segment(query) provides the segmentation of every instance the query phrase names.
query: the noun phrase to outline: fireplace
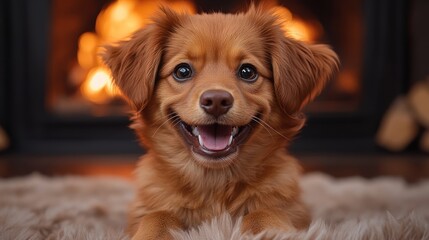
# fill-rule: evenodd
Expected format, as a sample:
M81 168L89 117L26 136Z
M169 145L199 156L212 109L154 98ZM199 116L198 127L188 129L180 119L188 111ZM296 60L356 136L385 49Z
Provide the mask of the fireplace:
M159 3L155 1L123 0L111 1L107 0L87 1L42 0L38 1L22 0L9 0L1 2L5 21L1 29L8 37L0 42L3 50L5 67L2 74L5 78L0 97L8 101L0 110L7 113L4 123L12 139L12 151L36 153L124 153L141 151L131 130L127 128L129 110L110 83L109 74L97 56L98 46L124 37L143 25ZM405 0L361 0L343 1L291 0L275 1L265 1L266 5L277 6L278 13L290 19L288 27L291 36L303 41L329 43L339 55L342 63L340 72L336 75L318 99L307 107L308 123L291 148L296 151L372 151L377 150L372 139L383 112L394 97L408 88L407 57L408 6ZM241 1L172 0L163 2L177 9L192 12L212 11L235 12L246 8Z

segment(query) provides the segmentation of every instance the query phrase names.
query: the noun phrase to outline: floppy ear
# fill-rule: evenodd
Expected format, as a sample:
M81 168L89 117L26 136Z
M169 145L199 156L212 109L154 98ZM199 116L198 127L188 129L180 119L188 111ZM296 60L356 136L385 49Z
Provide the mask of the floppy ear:
M338 70L339 61L335 52L325 45L311 45L288 38L279 33L278 42L274 46L274 50L272 54L272 63L274 82L274 87L276 96L279 103L284 112L288 114L293 114L302 110L303 107L314 99L321 91L329 78Z
M153 92L160 64L162 60L163 50L166 40L175 27L179 22L181 16L167 8L162 8L157 16L153 18L153 22L142 29L134 33L129 40L120 42L116 45L106 46L102 58L105 63L111 70L114 83L118 86L122 93L127 97L137 110L143 109L149 101Z

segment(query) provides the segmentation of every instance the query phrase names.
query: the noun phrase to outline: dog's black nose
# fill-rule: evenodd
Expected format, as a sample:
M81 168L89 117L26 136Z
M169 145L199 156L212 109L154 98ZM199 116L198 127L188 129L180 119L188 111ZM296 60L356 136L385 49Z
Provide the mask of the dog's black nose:
M204 109L205 112L215 117L218 117L228 112L228 111L233 105L234 99L232 95L228 92L223 90L207 90L201 95L200 100L200 107Z

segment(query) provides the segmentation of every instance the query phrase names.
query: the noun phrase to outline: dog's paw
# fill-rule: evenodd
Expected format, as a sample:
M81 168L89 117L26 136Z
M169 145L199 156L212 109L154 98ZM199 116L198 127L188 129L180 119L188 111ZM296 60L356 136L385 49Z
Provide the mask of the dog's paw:
M170 233L170 229L179 228L183 227L178 219L170 214L166 212L157 212L155 213L149 214L143 217L140 222L137 230L133 236L132 235L132 240L174 240Z
M279 218L277 215L270 212L262 211L256 211L258 212L253 212L246 215L243 219L241 229L242 233L248 233L257 234L267 230L273 230L290 231L295 229L292 224L290 224L288 220Z

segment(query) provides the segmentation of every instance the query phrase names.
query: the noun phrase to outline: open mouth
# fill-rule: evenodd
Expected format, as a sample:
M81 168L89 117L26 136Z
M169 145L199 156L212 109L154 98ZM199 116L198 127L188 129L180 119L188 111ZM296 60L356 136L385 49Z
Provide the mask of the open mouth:
M238 150L238 147L248 139L253 129L256 122L252 120L248 124L241 126L236 126L224 125L216 123L208 125L201 125L195 126L187 124L178 117L180 120L176 125L185 140L191 147L193 152L212 160L219 160L228 156Z

